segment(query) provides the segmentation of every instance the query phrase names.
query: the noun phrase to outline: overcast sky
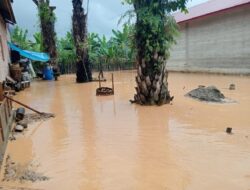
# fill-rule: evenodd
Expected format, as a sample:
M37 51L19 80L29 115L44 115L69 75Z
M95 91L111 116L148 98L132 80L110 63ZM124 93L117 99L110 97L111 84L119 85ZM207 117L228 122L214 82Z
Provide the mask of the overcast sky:
M121 0L89 0L89 5L88 28L89 32L95 32L101 35L106 35L110 37L112 29L119 29L118 24L117 26L118 21L122 14L126 12L130 8L121 4ZM36 7L32 0L14 0L13 7L17 23L20 27L24 29L28 29L30 37L34 32L39 31L39 27ZM72 0L51 0L51 5L56 7L56 14L57 20L56 25L56 29L58 37L62 37L66 32L71 30ZM191 0L188 4L189 8L190 7L206 1L208 0ZM88 0L83 0L85 5Z

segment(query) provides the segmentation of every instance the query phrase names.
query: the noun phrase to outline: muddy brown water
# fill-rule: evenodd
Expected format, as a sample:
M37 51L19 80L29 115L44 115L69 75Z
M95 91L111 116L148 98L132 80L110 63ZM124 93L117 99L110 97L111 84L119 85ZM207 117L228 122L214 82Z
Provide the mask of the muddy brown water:
M79 84L74 84L75 76L62 76L58 82L33 82L32 87L19 94L16 98L21 101L41 111L56 114L56 118L46 121L42 121L31 125L28 131L18 137L16 141L9 142L6 154L11 155L12 159L22 164L28 163L32 161L39 163L38 171L48 176L50 180L42 182L1 182L0 186L13 187L24 187L32 189L89 190L222 190L250 190L250 77L192 74L170 73L169 81L171 93L175 98L172 105L166 105L159 107L146 107L130 104L128 100L133 97L135 84L134 79L135 73L129 71L115 72L115 95L108 97L96 97L94 93L99 83ZM197 85L214 85L220 89L226 97L236 100L238 103L224 104L213 104L200 102L183 96L189 91L199 86ZM226 127L233 127L233 136L225 133ZM231 91L227 89L231 83L236 84L236 91ZM107 82L104 86L111 86L111 82ZM105 75L110 81L110 74ZM1 180L3 177L3 170L1 170Z

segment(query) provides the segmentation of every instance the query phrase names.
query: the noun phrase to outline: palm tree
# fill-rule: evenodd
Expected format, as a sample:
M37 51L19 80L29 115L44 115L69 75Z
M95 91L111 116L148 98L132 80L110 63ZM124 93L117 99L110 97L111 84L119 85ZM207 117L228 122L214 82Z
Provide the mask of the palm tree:
M88 82L92 80L92 75L91 71L87 45L87 15L84 10L82 6L83 2L83 0L72 0L73 8L72 24L74 43L76 48L77 62L76 68L77 68L76 74L77 78L76 77L76 82L80 83L84 82Z
M39 14L41 31L42 37L42 47L43 51L44 51L50 55L51 59L51 64L55 66L57 65L57 56L56 39L55 24L56 18L54 13L55 7L50 6L50 0L33 0L33 2L37 5Z
M171 0L173 1L165 0L124 0L128 3L133 5L136 17L135 32L135 43L137 51L137 69L136 84L137 82L136 93L132 102L144 105L161 105L170 102L173 98L170 94L167 81L168 73L166 67L166 61L169 56L169 51L170 47L175 41L174 36L177 32L177 25L170 13L179 9L186 11L185 7L187 0Z

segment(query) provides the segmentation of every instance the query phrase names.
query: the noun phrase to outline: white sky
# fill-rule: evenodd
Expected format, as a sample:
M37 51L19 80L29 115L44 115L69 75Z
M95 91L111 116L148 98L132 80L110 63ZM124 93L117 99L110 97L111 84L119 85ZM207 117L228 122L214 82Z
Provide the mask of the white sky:
M110 36L112 29L119 29L117 24L120 17L124 13L128 10L128 7L121 4L121 0L89 0L89 7L88 30L91 32L95 32L101 35L105 35ZM33 33L39 30L38 23L37 10L32 0L14 0L13 8L16 17L17 23L21 28L28 29L30 37ZM56 29L58 37L63 36L66 32L71 30L72 0L51 0L51 5L57 6L56 12L57 20L56 25ZM188 7L196 5L203 2L208 0L189 0ZM86 4L87 0L83 0L84 4Z

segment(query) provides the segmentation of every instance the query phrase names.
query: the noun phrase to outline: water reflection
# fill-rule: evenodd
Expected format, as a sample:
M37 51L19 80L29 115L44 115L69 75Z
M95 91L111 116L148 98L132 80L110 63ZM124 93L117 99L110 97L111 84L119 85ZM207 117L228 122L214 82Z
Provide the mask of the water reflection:
M74 76L62 76L58 82L34 82L31 88L19 94L16 98L42 111L55 113L57 118L30 126L29 131L15 142L10 142L6 154L12 154L15 159L20 162L35 160L40 163L39 170L52 178L47 182L16 184L20 186L47 189L77 190L86 189L117 190L164 190L168 189L175 190L185 189L190 190L225 189L230 190L240 189L247 190L250 186L249 173L250 159L250 142L249 119L250 109L249 85L250 77L244 77L171 73L169 79L170 89L175 98L173 104L160 107L144 107L130 104L129 100L134 96L134 77L135 73L127 71L115 73L115 96L103 97L95 97L95 91L98 86L98 83L80 84L74 84ZM184 97L185 93L199 85L211 85L215 85L223 91L225 95L239 102L238 104L222 105L201 103ZM236 85L237 91L230 91L225 88L233 81ZM227 126L233 127L234 135L227 135L224 131ZM13 185L13 182L4 182L5 185ZM105 86L112 86L109 79Z

